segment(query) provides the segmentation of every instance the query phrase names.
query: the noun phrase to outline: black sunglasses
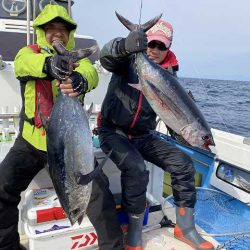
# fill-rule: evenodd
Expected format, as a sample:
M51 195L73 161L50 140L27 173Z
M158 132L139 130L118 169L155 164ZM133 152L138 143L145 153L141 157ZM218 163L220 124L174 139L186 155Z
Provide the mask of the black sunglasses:
M169 49L167 48L166 48L165 44L161 42L156 41L152 41L148 43L148 47L152 49L157 48L161 51L165 51Z

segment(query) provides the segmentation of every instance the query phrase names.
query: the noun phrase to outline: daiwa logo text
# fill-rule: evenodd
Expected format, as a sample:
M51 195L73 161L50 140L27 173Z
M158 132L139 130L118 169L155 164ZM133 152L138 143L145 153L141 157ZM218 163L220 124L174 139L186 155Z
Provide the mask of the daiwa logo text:
M76 236L71 237L71 238L73 242L73 246L72 244L71 250L75 250L87 247L93 245L97 243L97 236L95 232L90 232L92 233L78 235Z

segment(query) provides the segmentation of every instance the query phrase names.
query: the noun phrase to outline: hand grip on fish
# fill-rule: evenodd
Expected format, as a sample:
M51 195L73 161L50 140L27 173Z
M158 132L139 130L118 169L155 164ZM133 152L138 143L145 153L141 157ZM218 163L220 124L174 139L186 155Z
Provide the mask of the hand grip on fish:
M79 66L79 63L77 63L79 60L89 56L97 51L97 46L93 46L89 48L76 50L77 51L70 51L65 48L60 42L53 42L53 47L57 53L57 55L61 57L65 57L67 59L66 61L68 72L68 73L62 76L61 74L57 77L56 78L56 79L61 80L65 80L68 78L65 76L69 76L69 77L72 81L72 86L75 93L81 94L85 93L88 88L87 83L87 82L79 73L75 72L72 71Z
M125 38L124 43L125 54L130 54L139 52L143 52L147 50L147 36L145 32L141 29L137 30L135 30L130 32L128 36ZM120 51L122 49L121 47ZM121 42L120 44L122 44Z

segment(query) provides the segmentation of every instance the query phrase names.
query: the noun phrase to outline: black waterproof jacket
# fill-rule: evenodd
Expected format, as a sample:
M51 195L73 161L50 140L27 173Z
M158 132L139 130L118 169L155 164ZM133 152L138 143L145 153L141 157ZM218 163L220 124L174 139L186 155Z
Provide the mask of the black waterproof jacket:
M134 62L134 56L125 56L118 52L117 48L120 38L116 38L105 45L101 51L100 62L105 69L113 73L111 78L105 98L102 105L101 113L103 125L120 129L125 133L133 135L147 133L151 130L155 129L156 125L156 114L151 107L141 91L137 90L128 84L133 84L138 83L138 79Z
M115 38L105 45L101 51L100 58L100 62L105 69L113 73L109 85L107 93L102 105L101 115L102 117L102 124L105 126L117 128L128 134L134 135L146 133L156 128L156 114L151 107L141 92L128 84L138 84L138 78L136 73L135 60L135 55L127 56L119 52L119 43L122 38ZM175 60L172 69L174 75L176 75L176 71L178 71L178 62L173 52L168 51Z

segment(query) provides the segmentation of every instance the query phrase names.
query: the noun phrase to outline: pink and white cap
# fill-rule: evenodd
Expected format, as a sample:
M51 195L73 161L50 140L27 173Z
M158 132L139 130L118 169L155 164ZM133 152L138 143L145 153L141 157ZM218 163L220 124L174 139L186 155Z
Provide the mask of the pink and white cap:
M166 48L169 48L172 42L173 34L173 28L171 24L161 19L150 29L149 29L147 33L148 43L154 40L159 41L165 44Z

